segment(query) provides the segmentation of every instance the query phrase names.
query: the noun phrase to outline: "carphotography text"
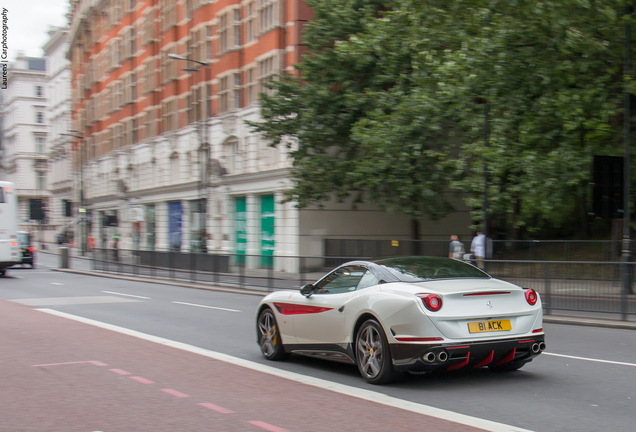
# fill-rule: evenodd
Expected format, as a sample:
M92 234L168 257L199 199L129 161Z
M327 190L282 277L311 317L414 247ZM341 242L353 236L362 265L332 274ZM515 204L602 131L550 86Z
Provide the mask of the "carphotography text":
M2 89L7 89L8 85L8 11L5 7L2 10L2 53L0 56L0 63L2 67Z

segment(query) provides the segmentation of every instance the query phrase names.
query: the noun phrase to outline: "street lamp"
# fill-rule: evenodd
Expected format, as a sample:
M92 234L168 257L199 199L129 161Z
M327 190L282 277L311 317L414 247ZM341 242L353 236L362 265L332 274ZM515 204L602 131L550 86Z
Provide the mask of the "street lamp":
M81 256L85 256L86 246L86 234L85 230L86 212L84 205L83 178L83 165L85 160L84 156L85 146L80 143L80 147L79 180L80 184L79 199L79 207L78 211L80 214L80 252ZM61 135L75 138L83 141L84 137L80 135L80 131L70 130L71 133L62 133Z
M188 58L177 54L169 53L168 57L173 59L192 62L206 67L206 84L204 90L206 93L205 97L206 103L206 116L203 125L203 137L199 135L201 143L199 150L199 157L201 161L201 170L200 174L201 178L200 185L204 191L203 198L200 198L198 210L203 214L202 221L198 222L204 226L199 226L199 248L207 241L207 236L203 234L204 230L207 234L207 212L208 190L209 171L210 147L208 140L208 121L211 116L210 93L208 89L210 78L211 66L211 62L204 62ZM182 69L189 72L199 72L198 69Z

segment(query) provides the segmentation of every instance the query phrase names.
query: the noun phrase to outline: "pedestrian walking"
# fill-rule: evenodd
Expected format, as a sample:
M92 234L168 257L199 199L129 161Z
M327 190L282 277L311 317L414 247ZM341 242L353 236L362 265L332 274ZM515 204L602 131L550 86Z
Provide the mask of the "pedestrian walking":
M450 235L451 242L449 248L449 258L452 258L460 260L464 259L465 249L464 244L460 241L458 235Z
M471 243L471 251L474 255L477 263L477 265L480 269L484 269L484 260L486 255L485 251L486 243L486 237L482 231L477 231L476 235L473 239Z
M119 237L117 236L113 236L113 244L112 242L113 250L113 259L114 261L118 261L118 241Z

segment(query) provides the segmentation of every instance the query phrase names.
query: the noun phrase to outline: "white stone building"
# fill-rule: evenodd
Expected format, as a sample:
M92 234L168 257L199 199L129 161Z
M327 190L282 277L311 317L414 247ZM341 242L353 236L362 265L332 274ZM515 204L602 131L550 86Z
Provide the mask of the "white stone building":
M49 201L51 197L47 180L49 169L47 151L47 137L49 130L47 119L48 100L46 92L47 78L44 58L28 57L19 52L15 62L10 63L7 89L3 89L3 103L2 107L3 127L4 171L6 180L14 182L19 204L19 229L31 231L37 241L46 242L52 241L55 235L55 228L47 219L43 225L30 218L30 200L41 199L48 211Z
M49 129L47 136L48 162L48 187L50 194L48 210L50 223L56 228L56 234L64 231L73 232L73 223L77 217L77 209L74 203L71 138L67 135L70 129L70 63L65 56L68 49L68 28L52 27L48 33L50 38L43 47L45 55L47 80L46 91L48 102L47 118Z

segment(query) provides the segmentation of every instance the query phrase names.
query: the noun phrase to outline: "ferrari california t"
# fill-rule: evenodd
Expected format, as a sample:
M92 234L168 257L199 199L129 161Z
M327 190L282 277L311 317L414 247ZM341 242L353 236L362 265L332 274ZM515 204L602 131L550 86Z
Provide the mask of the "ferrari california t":
M276 291L263 298L258 307L256 315L257 340L264 358L281 361L291 353L348 363L356 364L362 377L372 384L388 383L402 372L448 371L463 368L477 368L486 366L495 371L514 371L528 363L546 348L542 324L542 307L538 293L492 277L473 265L454 259L434 257L397 257L373 261L352 261L338 267L313 284L307 284L298 291Z

